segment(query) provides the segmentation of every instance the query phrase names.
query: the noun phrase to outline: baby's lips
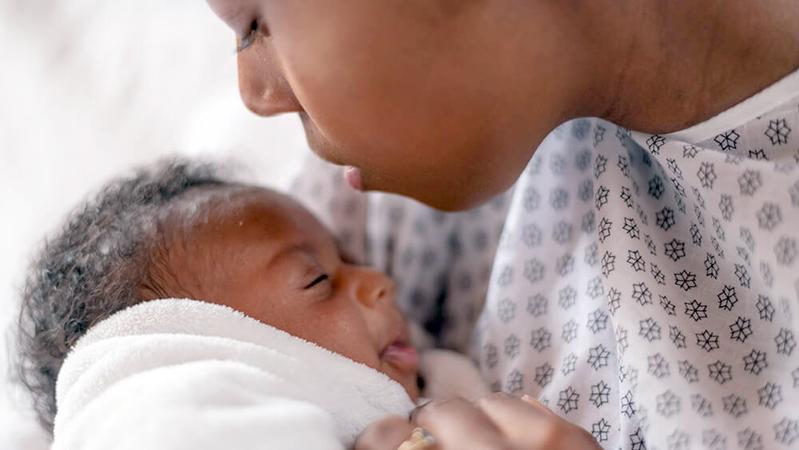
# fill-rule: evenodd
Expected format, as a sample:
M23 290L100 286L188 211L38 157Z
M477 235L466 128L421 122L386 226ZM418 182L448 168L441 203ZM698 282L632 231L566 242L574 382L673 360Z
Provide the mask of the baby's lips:
M383 357L388 363L393 365L402 371L409 372L415 371L418 369L419 359L416 349L412 346L404 344L395 343L388 346L383 353Z

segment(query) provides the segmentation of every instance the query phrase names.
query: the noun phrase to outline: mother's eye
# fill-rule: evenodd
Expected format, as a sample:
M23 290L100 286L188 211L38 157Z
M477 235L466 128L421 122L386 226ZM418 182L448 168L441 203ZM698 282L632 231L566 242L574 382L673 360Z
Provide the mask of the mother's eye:
M323 274L314 279L314 280L304 287L306 290L311 288L329 279L329 277L327 274Z

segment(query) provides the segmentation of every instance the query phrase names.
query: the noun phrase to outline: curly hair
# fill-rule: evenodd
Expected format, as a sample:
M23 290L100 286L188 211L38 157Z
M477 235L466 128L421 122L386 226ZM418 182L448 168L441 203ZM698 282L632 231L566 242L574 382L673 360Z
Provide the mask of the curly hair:
M141 301L138 290L147 272L149 254L159 228L159 220L167 207L185 196L188 191L203 187L220 187L235 184L220 178L218 167L204 163L193 163L173 159L139 170L131 177L117 179L104 186L99 193L72 212L58 232L45 242L38 256L33 260L22 290L17 345L17 366L19 379L32 395L33 405L42 426L51 434L56 410L55 390L58 373L67 354L77 341L92 325L129 306Z

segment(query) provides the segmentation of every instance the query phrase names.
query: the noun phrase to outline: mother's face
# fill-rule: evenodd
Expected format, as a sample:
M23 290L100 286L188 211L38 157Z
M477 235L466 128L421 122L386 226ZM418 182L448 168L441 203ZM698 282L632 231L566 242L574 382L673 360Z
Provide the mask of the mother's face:
M246 106L260 116L299 111L312 149L328 160L360 169L363 188L401 193L443 209L466 208L506 189L523 169L534 145L562 119L563 112L551 106L561 103L555 92L564 72L553 43L562 37L551 6L539 7L540 23L532 23L504 1L471 0L207 0L215 12L246 42L252 28L257 30L252 44L238 54L240 91ZM537 27L535 48L530 48L530 37L525 30ZM535 77L527 68L537 67Z

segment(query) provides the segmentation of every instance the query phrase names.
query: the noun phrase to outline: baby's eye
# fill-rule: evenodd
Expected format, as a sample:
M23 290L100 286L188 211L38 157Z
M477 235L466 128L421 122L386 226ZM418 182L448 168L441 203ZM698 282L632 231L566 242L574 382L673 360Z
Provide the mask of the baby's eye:
M239 39L239 42L236 48L236 52L240 52L250 47L256 40L259 27L257 20L253 20L250 24L249 28L244 35L244 36Z
M327 274L323 274L314 279L314 280L303 288L306 289L310 289L319 284L329 279L329 277Z

